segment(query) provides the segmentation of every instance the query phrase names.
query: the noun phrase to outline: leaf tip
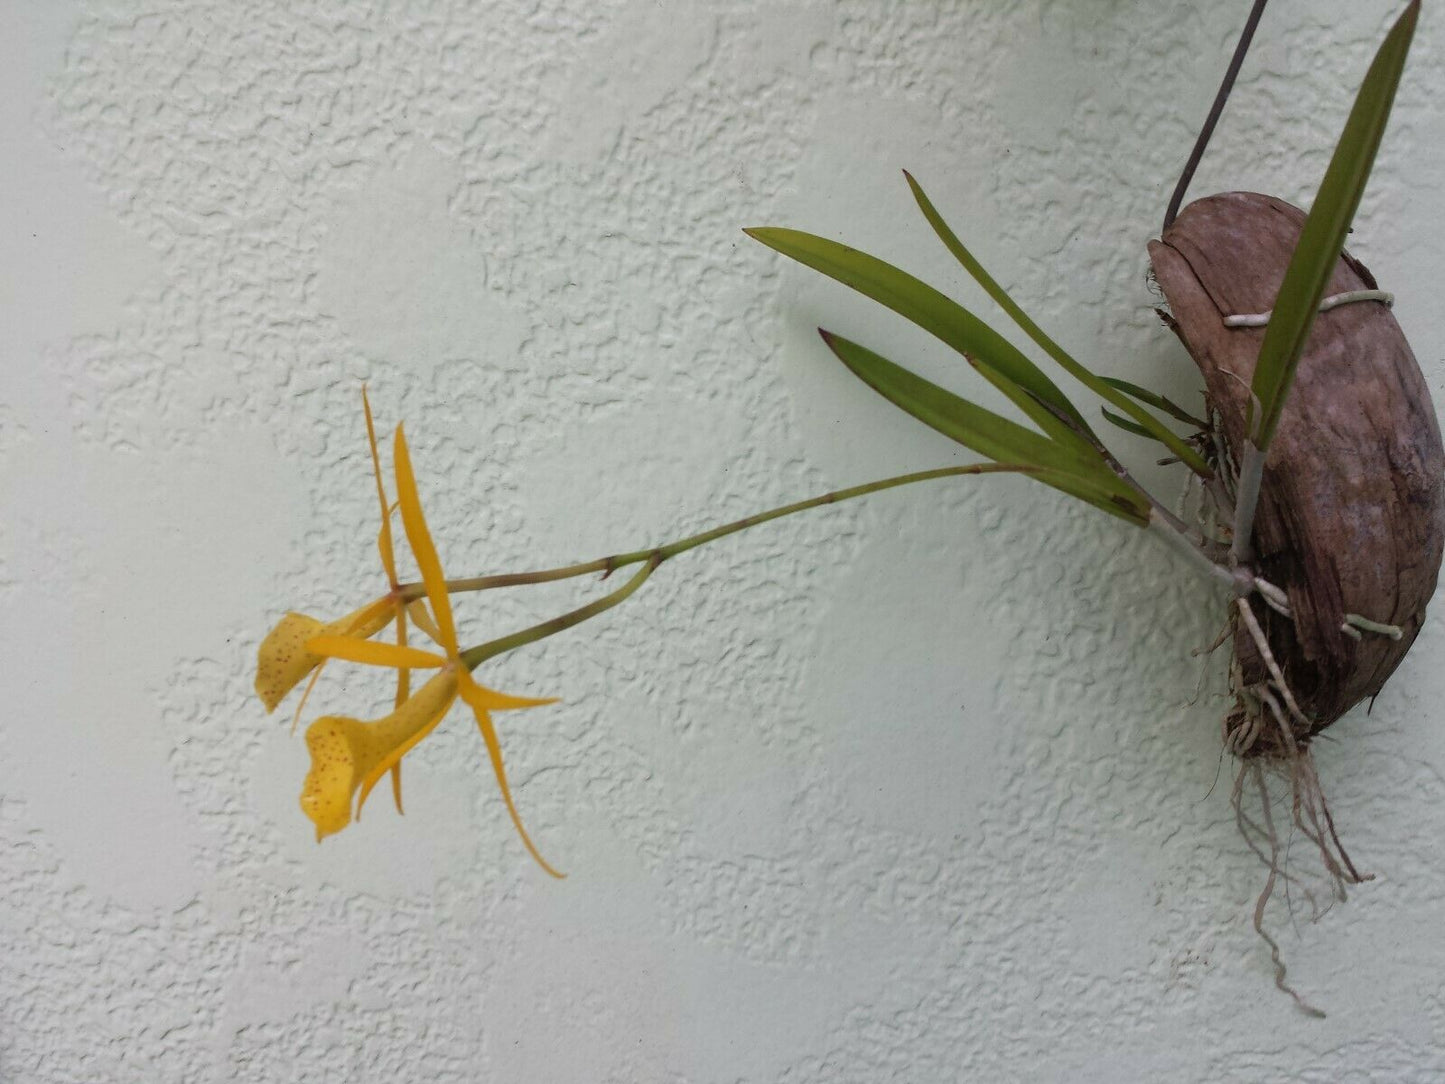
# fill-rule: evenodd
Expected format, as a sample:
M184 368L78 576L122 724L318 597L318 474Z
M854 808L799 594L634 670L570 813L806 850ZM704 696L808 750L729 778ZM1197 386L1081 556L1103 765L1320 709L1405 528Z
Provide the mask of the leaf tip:
M1410 0L1406 7L1397 20L1393 29L1405 35L1412 37L1417 24L1421 8L1421 0Z

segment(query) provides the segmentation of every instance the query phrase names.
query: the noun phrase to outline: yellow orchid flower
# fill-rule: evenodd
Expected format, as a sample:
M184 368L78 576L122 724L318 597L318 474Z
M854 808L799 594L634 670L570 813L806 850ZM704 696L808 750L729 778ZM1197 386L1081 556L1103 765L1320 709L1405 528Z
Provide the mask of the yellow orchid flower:
M458 695L455 673L445 669L385 718L367 723L344 717L330 716L319 719L307 729L306 741L313 762L299 798L302 809L316 826L317 841L346 827L352 819L352 804L359 788L362 792L361 802L384 773L399 766L401 756L434 727L437 721L448 711Z
M381 516L377 545L390 592L349 615L327 624L307 615L289 611L260 644L255 689L269 713L309 674L310 679L297 706L292 723L293 731L328 659L306 649L306 642L318 636L346 636L367 640L395 621L399 647L407 644L406 618L409 612L424 632L435 629L421 602L404 603L396 567L390 516L392 509L387 500L381 470L373 416L364 385L362 395L368 440ZM394 705L399 708L410 696L410 670L404 668L399 671ZM393 770L393 795L398 812L403 811L399 763Z
M542 858L524 827L510 791L499 741L489 712L550 704L556 699L520 698L501 693L476 682L461 655L445 577L422 510L403 427L397 426L394 459L399 506L404 529L421 575L436 627L431 634L443 653L375 642L351 635L324 630L306 642L305 649L315 655L402 670L434 668L441 671L385 718L370 722L335 716L321 718L306 731L312 762L301 796L302 809L316 824L318 840L350 824L354 800L358 817L369 791L386 771L397 768L403 755L433 730L460 696L474 713L512 823L531 856L550 876L564 876Z
M255 690L268 712L272 712L297 684L322 667L326 659L306 649L307 641L319 635L342 635L369 638L390 623L395 614L389 599L383 597L338 620L328 624L302 613L288 612L263 640L259 648Z

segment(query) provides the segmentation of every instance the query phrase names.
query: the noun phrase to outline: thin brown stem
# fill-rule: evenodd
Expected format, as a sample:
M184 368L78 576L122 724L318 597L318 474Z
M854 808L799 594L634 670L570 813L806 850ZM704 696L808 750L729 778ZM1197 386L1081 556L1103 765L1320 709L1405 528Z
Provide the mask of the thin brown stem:
M447 588L450 593L468 592L552 582L588 574L609 572L608 557L588 562L529 572L464 578L447 580ZM417 583L409 583L400 588L403 598L412 601L425 595L424 585Z
M596 573L606 576L619 569L646 561L658 553L665 559L753 526L799 512L914 483L951 477L996 473L1032 473L1032 468L998 463L982 463L914 472L834 491L740 519L661 546L617 554L586 562L535 571L447 580L449 593L457 593L545 583ZM425 596L425 587L420 583L407 583L399 588L401 598L408 603Z
M1266 0L1255 0L1245 26L1212 105L1173 193L1164 218L1163 229L1167 230L1176 217L1193 176L1216 127L1243 63L1266 5Z
M540 640L577 625L610 609L624 601L644 583L662 562L664 558L655 552L645 565L622 586L602 598L557 617L512 634L469 649L460 655L463 662L471 670L489 659L521 646Z
M512 634L468 649L460 656L469 669L512 649L549 637L600 614L628 599L665 560L747 528L798 512L916 482L967 475L1013 472L1027 473L1029 469L1004 464L984 463L916 472L831 492L741 519L658 547L616 555L590 562L537 572L447 582L450 591L483 589L553 581L596 572L608 575L620 568L639 563L645 564L626 584L602 598L560 616ZM402 592L410 591L415 585L405 585Z

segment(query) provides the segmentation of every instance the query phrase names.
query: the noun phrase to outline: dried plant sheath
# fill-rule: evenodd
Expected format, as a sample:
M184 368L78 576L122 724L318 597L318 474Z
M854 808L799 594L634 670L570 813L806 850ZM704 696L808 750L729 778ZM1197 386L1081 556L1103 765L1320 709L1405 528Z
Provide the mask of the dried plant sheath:
M1393 314L1384 303L1369 301L1342 305L1318 315L1266 460L1253 541L1257 572L1287 592L1293 619L1256 606L1275 656L1315 732L1335 721L1355 703L1378 692L1417 636L1437 580L1445 537L1445 452L1425 381ZM1264 329L1225 327L1223 317L1271 310L1304 221L1304 212L1271 196L1227 192L1192 203L1149 249L1154 272L1171 309L1171 324L1200 369L1236 463L1247 435L1251 380ZM1376 288L1369 271L1346 253L1338 263L1327 294ZM1265 666L1246 630L1236 629L1235 648L1247 687L1266 680ZM1402 638L1368 634L1357 640L1340 631L1347 613L1400 627Z

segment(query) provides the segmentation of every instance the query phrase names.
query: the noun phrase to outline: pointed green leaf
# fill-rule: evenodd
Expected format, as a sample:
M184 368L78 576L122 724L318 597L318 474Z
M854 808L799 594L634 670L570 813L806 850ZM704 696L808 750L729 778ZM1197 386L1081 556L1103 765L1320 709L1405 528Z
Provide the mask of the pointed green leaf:
M1084 418L1062 392L1028 357L972 313L924 282L875 257L833 241L795 230L768 227L747 229L743 232L777 251L820 272L890 308L966 356L983 362L980 371L1048 434L1066 443L1086 446L1093 435ZM1063 424L1055 413L1040 404L1047 404L1067 416L1076 428Z
M1155 436L1146 429L1129 419L1115 413L1106 408L1101 408L1102 414L1110 423L1123 430L1148 439L1157 440Z
M1091 449L1086 456L1075 447L1063 445L961 398L858 344L820 329L825 342L852 372L895 405L946 436L991 459L1029 467L1039 480L1140 526L1148 523L1149 507L1147 500L1124 482Z
M1198 430L1206 430L1210 427L1208 422L1193 415L1168 398L1137 385L1121 379L1109 377L1102 377L1104 382L1138 400L1165 412L1182 422Z
M1110 381L1097 375L1080 363L1037 325L985 269L950 228L912 175L905 170L904 175L923 214L940 239L959 262L986 292L1033 341L1069 373L1091 390L1129 415L1152 437L1167 446L1196 472L1207 475L1212 473L1206 461L1198 453L1151 414L1119 392Z
M1251 386L1262 408L1254 443L1262 451L1267 449L1277 426L1294 374L1369 176L1388 119L1419 14L1419 0L1412 0L1382 43L1364 79L1284 277L1263 341Z

